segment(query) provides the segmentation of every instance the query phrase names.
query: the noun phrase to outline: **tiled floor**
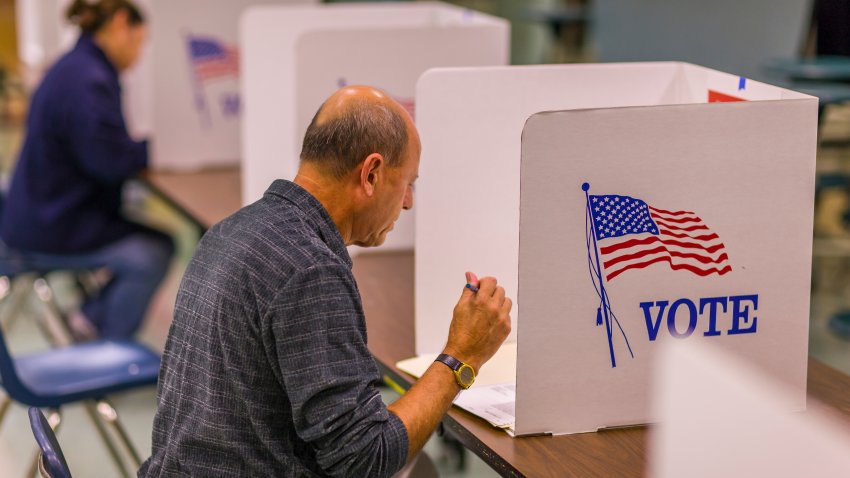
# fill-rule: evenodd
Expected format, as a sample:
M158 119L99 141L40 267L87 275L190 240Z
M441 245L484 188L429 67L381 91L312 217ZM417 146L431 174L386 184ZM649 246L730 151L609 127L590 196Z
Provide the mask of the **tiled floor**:
M834 367L850 374L850 342L835 335L828 329L828 320L836 311L850 309L850 232L840 220L841 212L850 202L847 190L837 188L822 195L816 222L816 238L813 266L813 288L810 327L810 354ZM178 255L166 284L153 303L148 320L140 335L143 341L158 349L163 346L170 322L171 312L179 280L197 236L191 226L161 203L147 198L141 198L143 214L173 233L178 243ZM66 408L58 436L75 477L117 477L115 467L80 406ZM22 476L32 460L34 445L24 407L14 405L0 427L0 477ZM113 401L129 430L131 438L143 455L149 455L151 426L155 405L155 389L114 396ZM818 167L820 172L850 171L850 107L832 111L821 138L833 146L820 148ZM457 471L457 457L437 439L432 439L426 449L444 477L486 477L497 475L480 460L468 453L466 471ZM15 353L48 346L32 320L33 307L29 307L26 313L16 322L6 338ZM17 131L0 130L0 159L15 147ZM60 277L55 280L58 290L68 290L67 282ZM397 397L388 390L384 398L390 402ZM73 300L66 292L63 299Z

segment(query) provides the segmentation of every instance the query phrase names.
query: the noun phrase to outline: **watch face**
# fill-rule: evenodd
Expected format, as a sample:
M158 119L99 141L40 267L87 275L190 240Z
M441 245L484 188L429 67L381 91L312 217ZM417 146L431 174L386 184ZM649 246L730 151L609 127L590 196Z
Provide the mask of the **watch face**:
M458 371L459 376L460 380L463 385L467 386L471 385L474 380L474 373L473 368L467 365L463 365Z

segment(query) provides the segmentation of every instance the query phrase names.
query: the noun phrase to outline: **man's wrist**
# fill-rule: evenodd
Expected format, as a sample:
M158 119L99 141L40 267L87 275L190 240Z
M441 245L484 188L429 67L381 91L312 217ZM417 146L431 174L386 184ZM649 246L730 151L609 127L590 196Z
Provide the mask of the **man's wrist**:
M481 364L474 358L467 354L460 352L453 348L448 346L443 349L442 353L449 355L472 367L475 371L475 373L478 373L478 369L481 368Z
M472 366L448 354L443 353L437 356L438 357L434 360L443 364L450 369L457 383L461 388L466 389L470 388L474 382L475 378L475 372Z
M462 391L463 387L458 383L454 373L451 369L444 364L436 361L435 360L434 365L439 372L438 373L446 377L442 380L448 381L452 384L453 390L456 392Z
M442 354L450 355L452 357L472 367L475 373L477 374L482 364L476 359L466 354L459 352L455 349L449 346L448 346L443 349Z

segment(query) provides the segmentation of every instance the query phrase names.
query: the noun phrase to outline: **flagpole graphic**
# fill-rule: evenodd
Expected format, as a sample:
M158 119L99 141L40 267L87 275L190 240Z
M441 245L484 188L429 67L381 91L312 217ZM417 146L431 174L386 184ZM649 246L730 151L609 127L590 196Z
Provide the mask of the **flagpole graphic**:
M605 289L605 281L603 277L599 256L595 225L589 195L589 183L583 183L582 188L586 197L586 242L588 254L589 268L592 282L600 299L600 304L597 309L596 320L596 326L602 325L604 320L612 368L616 366L616 361L613 344L613 330L612 321L616 324L625 341L632 359L634 356L627 337L616 317L613 313L608 295ZM594 250L591 255L591 246Z
M192 36L189 34L184 35L186 39L187 51L190 68L190 80L192 88L195 109L199 114L202 128L207 129L211 128L212 120L211 115L207 105L206 95L194 67L195 60L192 49Z

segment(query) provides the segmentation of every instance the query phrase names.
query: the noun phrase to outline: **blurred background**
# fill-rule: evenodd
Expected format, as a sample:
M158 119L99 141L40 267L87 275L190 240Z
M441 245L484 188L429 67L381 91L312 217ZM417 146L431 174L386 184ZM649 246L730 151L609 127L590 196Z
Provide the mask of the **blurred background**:
M817 171L809 354L838 369L850 374L850 107L850 63L844 63L850 52L850 2L835 0L702 1L698 0L463 0L447 2L507 19L511 25L511 64L527 64L657 60L684 60L813 94L821 99ZM76 32L62 21L58 0L0 0L0 188L5 184L14 165L24 131L29 96L46 68L76 39ZM169 231L178 243L178 254L165 285L155 300L141 334L142 341L161 351L167 334L178 284L199 235L197 228L163 202L140 188L130 191L133 213ZM113 476L107 455L81 411L69 406L59 435L72 469L79 476ZM0 476L20 476L29 465L34 449L24 408L15 404L0 427ZM149 453L151 424L155 405L155 390L115 397L134 442L146 457ZM444 476L497 476L471 454L434 439L427 449ZM37 327L22 314L15 320L4 307L0 313L13 354L47 346ZM58 273L50 278L60 302L72 308L77 298L75 279ZM26 48L26 44L37 37L44 48ZM28 303L23 308L36 308L38 304Z

